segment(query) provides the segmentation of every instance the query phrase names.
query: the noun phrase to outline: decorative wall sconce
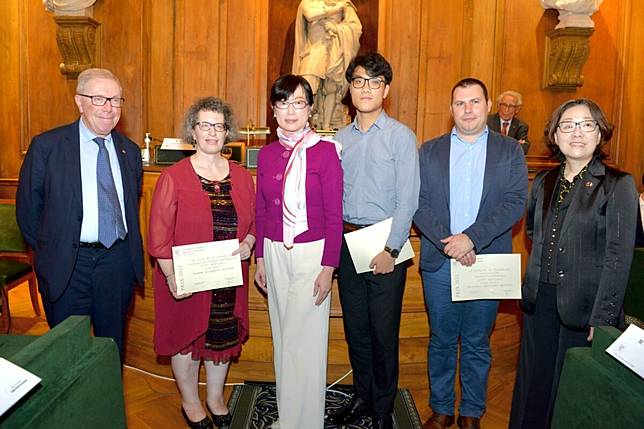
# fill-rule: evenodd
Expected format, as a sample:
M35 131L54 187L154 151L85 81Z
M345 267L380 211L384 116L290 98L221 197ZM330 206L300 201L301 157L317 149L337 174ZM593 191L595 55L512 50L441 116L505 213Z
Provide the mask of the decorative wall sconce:
M58 26L56 35L57 43L63 59L63 61L60 65L60 72L70 78L76 78L81 71L96 66L96 29L101 24L89 17L83 16L54 16L54 19Z
M541 0L541 4L544 9L557 9L559 13L559 24L546 36L544 69L542 87L555 91L570 91L584 85L582 71L590 53L590 45L589 40L594 31L594 23L590 16L597 11L603 0Z

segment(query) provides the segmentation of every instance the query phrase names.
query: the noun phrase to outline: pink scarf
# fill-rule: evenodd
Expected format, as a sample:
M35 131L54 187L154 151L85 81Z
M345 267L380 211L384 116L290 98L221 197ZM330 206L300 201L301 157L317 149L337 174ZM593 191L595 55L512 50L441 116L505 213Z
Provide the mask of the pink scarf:
M278 127L277 132L280 143L285 147L292 150L290 157L285 170L282 195L283 205L283 242L285 247L292 248L295 237L308 230L308 225L306 201L306 179L307 163L306 150L319 142L321 138L308 125L300 132L288 132Z

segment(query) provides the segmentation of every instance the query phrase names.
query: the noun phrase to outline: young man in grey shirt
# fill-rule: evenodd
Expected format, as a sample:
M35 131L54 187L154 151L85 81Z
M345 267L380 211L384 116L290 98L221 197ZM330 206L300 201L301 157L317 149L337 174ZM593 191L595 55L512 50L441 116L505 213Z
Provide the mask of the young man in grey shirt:
M412 219L417 208L420 182L416 136L409 128L388 116L383 109L383 103L389 92L392 75L391 65L378 53L370 53L355 58L347 69L346 78L349 83L352 102L357 111L356 120L336 134L336 139L343 144L342 163L344 174L343 211L344 229L347 233L392 217L392 228L384 247L371 261L372 272L357 274L345 241L343 242L339 271L339 288L346 338L348 345L356 394L349 405L327 416L328 422L341 425L353 423L363 416L371 414L374 428L392 428L392 411L397 388L398 372L398 338L406 271L405 263L395 265L395 259L408 237Z

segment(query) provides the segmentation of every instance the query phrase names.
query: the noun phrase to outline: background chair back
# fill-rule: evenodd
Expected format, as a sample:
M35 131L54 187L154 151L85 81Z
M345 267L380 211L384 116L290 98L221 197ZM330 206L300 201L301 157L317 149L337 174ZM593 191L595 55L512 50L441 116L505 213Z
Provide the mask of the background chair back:
M14 202L7 200L0 200L0 252L27 252L28 248L18 227L16 219L16 208Z

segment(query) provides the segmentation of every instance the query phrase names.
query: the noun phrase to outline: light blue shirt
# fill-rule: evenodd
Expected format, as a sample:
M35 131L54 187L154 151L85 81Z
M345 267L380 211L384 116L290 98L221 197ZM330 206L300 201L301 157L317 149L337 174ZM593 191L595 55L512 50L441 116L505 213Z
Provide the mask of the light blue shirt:
M334 138L342 144L342 165L344 172L343 199L343 219L348 222L361 225L373 224L392 217L392 229L385 245L393 249L400 249L408 237L413 215L417 209L420 185L419 166L416 136L408 127L389 117L383 110L372 126L365 133L360 129L356 118L351 124L338 132Z
M458 137L455 127L452 130L450 144L450 174L449 178L450 188L450 228L452 234L460 233L473 224L477 217L482 195L487 151L488 127L473 143L465 142Z
M81 179L82 193L83 217L81 227L80 242L98 242L98 207L96 166L99 149L97 144L93 139L97 136L87 128L82 119L79 122ZM105 137L105 143L110 159L110 164L121 209L124 224L127 233L127 224L125 214L123 186L119 162L111 134Z

